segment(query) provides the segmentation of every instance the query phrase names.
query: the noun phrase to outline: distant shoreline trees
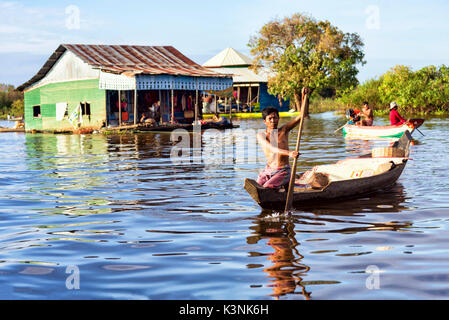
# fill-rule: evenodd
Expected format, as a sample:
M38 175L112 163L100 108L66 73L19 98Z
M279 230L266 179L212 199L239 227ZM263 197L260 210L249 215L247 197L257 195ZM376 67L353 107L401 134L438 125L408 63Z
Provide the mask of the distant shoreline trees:
M335 100L349 107L360 107L365 100L379 113L387 113L390 102L394 101L398 103L400 109L403 113L416 114L449 114L449 67L444 65L438 66L431 65L424 67L414 72L411 67L402 65L397 65L378 78L371 79L358 86L353 90L347 92Z
M0 118L5 118L9 115L17 117L22 117L24 113L24 97L23 92L17 91L13 85L5 84L0 84Z

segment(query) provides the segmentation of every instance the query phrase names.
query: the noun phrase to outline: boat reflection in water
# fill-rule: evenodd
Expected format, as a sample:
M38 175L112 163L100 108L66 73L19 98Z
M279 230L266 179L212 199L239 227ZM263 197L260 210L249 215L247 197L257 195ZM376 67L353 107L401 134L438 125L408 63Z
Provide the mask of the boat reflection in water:
M319 215L323 214L328 215L357 216L373 213L397 213L409 209L406 204L407 198L403 185L397 181L394 185L364 196L352 199L330 201L326 201L321 203L307 204L296 206L303 211L310 212Z
M272 288L272 296L278 299L283 296L295 299L295 295L301 295L307 300L311 299L312 293L311 286L318 285L330 285L342 283L343 279L322 279L305 281L305 277L309 276L313 265L307 265L303 263L304 257L309 254L302 250L299 241L311 241L311 239L300 235L311 234L321 234L320 238L327 238L326 234L334 233L353 234L364 232L384 230L395 231L403 231L409 229L413 224L407 220L407 215L398 215L398 213L405 212L409 209L406 204L407 198L402 185L398 183L392 187L368 197L349 201L317 204L312 207L305 206L295 212L288 214L281 213L271 210L264 209L254 221L255 225L251 227L253 234L246 239L249 244L255 244L263 241L270 247L268 252L262 249L260 253L254 253L250 256L266 256L269 261L269 265L265 265L263 270L267 275L269 279L267 286ZM378 217L384 214L386 218L394 218L390 221L378 221ZM331 248L327 252L337 251Z
M273 292L271 295L277 299L281 296L289 294L302 294L307 300L310 299L310 294L302 283L302 277L309 271L309 267L301 263L303 257L297 250L298 243L295 237L294 224L291 219L279 215L272 216L271 212L263 211L256 220L256 225L250 228L254 229L254 235L247 238L247 242L251 244L257 243L261 240L267 240L266 244L274 250L270 253L259 253L267 257L271 264L262 270L268 274L270 281L268 286L272 288ZM301 292L296 292L299 286Z

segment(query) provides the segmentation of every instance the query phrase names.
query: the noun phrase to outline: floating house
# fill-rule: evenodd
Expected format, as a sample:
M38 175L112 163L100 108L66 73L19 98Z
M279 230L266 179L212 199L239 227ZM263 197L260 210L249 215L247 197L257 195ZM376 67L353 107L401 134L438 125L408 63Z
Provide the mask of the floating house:
M148 111L155 102L160 101L161 123L177 122L182 123L191 123L198 115L198 97L204 90L224 90L232 86L232 77L201 66L188 58L171 46L98 45L62 44L55 51L36 75L17 89L24 91L24 119L26 131L71 131L85 128L94 130L103 127L119 126L138 123L143 113Z
M259 105L261 110L269 106L275 107L282 111L286 111L290 108L288 101L283 101L272 95L267 92L268 73L262 71L257 73L249 69L252 64L252 60L248 57L232 48L226 48L206 62L202 66L219 73L224 74L232 75L233 79L233 86L234 96L237 105L237 109L244 109L251 106Z

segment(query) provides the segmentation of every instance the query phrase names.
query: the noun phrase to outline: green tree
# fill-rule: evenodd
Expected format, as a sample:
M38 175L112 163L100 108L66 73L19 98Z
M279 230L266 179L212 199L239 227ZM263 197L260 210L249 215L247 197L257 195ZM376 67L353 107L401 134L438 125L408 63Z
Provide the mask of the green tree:
M355 89L347 92L336 100L348 107L353 108L360 108L366 100L370 106L374 108L382 105L379 92L379 87L383 81L382 78L378 79L370 79L366 81L363 85L360 85Z
M408 104L410 97L416 95L416 91L413 90L415 78L413 71L410 67L401 65L397 65L391 69L383 75L383 80L379 87L380 98L383 105L389 105L390 102L395 101L400 105L398 106L404 106Z
M390 102L395 101L399 104L400 110L405 113L445 113L449 111L449 67L444 65L438 66L430 65L414 72L410 67L402 65L396 65L377 79L372 79L367 81L353 90L346 92L337 101L349 107L360 106L361 101L368 101L373 107L384 112L388 112Z
M358 71L357 64L364 64L363 42L357 33L344 33L328 21L318 21L311 17L298 13L280 20L276 19L265 24L257 34L251 37L248 45L251 49L251 53L254 57L254 69L267 69L271 75L268 80L269 93L294 101L297 109L301 107L301 88L308 88L310 92L316 89L333 87L338 91L354 87L358 84L356 77Z
M24 100L22 99L17 99L12 103L10 113L11 111L11 115L17 117L23 117L24 115Z
M0 83L0 115L6 116L8 114L19 116L19 115L23 114L23 102L24 96L22 92L15 90L13 85L4 84Z

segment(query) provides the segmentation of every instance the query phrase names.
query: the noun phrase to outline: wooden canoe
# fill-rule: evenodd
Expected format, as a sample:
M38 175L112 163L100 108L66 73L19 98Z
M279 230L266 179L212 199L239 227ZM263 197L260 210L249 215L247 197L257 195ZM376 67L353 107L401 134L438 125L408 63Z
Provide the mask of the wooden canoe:
M295 186L293 198L293 206L296 207L306 206L311 204L335 201L341 201L350 198L355 198L384 189L393 185L400 176L406 165L409 154L409 146L411 139L411 135L407 130L400 139L391 146L403 150L403 157L384 157L374 158L369 154L356 158L342 160L333 165L340 165L340 168L346 167L350 168L354 165L360 164L391 163L390 167L384 171L367 176L352 176L351 178L339 180L332 180L325 186L321 188L317 188L300 186ZM250 195L262 208L271 209L282 209L285 205L287 193L284 189L278 190L270 188L264 188L255 181L251 179L245 179L245 183L244 187Z
M247 113L241 112L237 113L232 113L232 117L235 118L262 118L262 113L260 112L249 112ZM279 117L282 118L295 117L299 115L300 113L296 111L292 112L288 111L282 111L284 112L279 112ZM211 118L215 115L213 113L211 114L203 114L203 119ZM221 113L218 115L223 116L229 118L231 114L227 113Z
M0 132L25 132L25 129L23 128L10 128L0 127Z
M194 128L193 124L177 124L157 125L139 124L133 125L129 125L124 125L115 127L103 128L99 131L102 132L129 131L130 132L171 132L176 129L182 129L193 132ZM201 124L200 130L214 129L223 130L228 129L239 128L239 125L234 125L231 123L224 124L212 123Z
M183 129L189 131L193 131L194 129L194 125L192 124L176 124L172 125L166 125L152 126L138 125L136 128L137 131L152 131L165 132L169 131L170 132L174 130L175 129ZM214 129L222 130L227 129L239 128L239 126L238 125L234 125L231 123L222 124L216 123L210 122L212 123L206 123L201 125L201 130Z
M400 138L405 131L412 133L414 132L414 130L421 126L425 119L410 119L410 121L402 125L396 126L368 126L346 125L343 128L343 136L350 138L356 137L365 138Z

